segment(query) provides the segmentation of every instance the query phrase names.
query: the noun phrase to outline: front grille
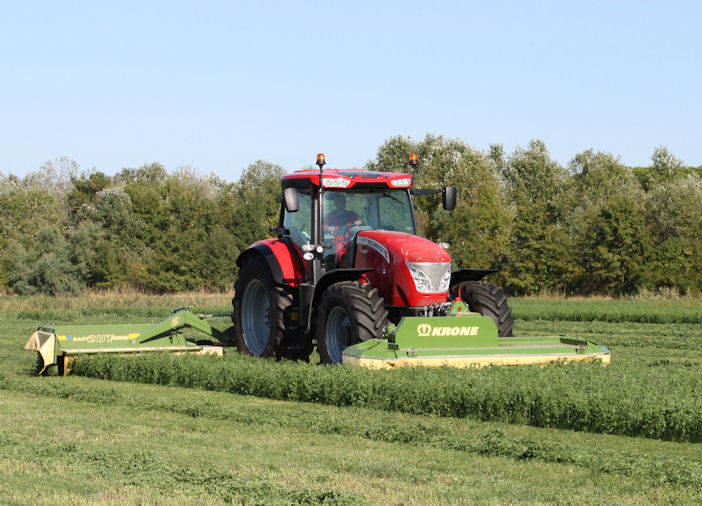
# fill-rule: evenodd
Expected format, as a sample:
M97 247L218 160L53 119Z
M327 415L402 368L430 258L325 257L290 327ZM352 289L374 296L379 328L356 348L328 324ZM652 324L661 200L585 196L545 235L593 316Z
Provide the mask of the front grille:
M434 262L407 262L407 266L412 274L417 290L422 293L431 293L444 292L448 290L448 282L451 279L444 276L450 276L451 262L444 263ZM441 286L444 279L444 286Z

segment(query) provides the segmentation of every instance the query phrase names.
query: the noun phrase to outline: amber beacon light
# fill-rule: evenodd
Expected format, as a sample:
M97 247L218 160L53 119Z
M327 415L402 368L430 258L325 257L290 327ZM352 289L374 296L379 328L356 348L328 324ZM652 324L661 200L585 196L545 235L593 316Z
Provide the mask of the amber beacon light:
M316 166L317 164L320 168L321 171L322 167L326 164L325 155L322 153L318 153L316 159Z

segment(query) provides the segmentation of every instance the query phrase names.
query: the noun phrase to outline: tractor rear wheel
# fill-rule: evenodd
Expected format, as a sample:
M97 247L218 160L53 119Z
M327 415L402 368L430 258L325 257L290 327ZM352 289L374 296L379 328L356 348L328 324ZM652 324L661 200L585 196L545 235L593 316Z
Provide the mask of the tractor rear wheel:
M474 312L477 312L484 316L490 316L494 321L498 329L498 336L503 337L512 337L514 322L511 315L511 309L507 303L507 298L499 287L492 284L478 281L467 281L457 284L451 287L451 299L455 299L458 295L460 289L461 300L466 303L469 309Z
M264 357L279 356L281 344L285 331L283 315L285 310L292 302L292 296L279 287L275 285L267 264L263 258L257 255L253 255L245 261L240 270L238 278L235 284L235 295L233 301L233 308L234 332L238 350L244 354Z
M357 343L380 337L384 328L388 322L388 313L384 306L384 300L376 289L367 283L363 284L357 281L347 281L334 284L323 294L318 310L316 333L317 344L321 362L327 364L342 363L342 353L345 348Z

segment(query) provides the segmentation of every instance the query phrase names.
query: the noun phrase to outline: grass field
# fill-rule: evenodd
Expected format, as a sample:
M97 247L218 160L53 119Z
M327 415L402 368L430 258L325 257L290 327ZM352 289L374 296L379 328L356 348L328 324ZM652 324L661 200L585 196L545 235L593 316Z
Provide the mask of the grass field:
M190 295L142 300L132 295L87 297L77 300L0 297L0 504L127 504L255 504L598 503L664 503L699 504L702 500L702 444L689 435L676 442L647 437L606 434L606 429L587 432L527 425L516 415L510 423L480 420L469 411L458 417L403 412L387 401L380 409L357 405L340 406L280 400L192 388L100 380L81 377L31 377L36 357L21 348L37 324L146 321L165 316L171 308L193 303L207 312L227 312L229 296ZM525 370L467 371L466 379L482 385L513 381L503 391L534 395L527 382L545 380L544 393L555 388L566 391L571 383L580 395L590 395L580 382L590 380L603 395L596 398L611 410L604 414L618 419L651 399L663 399L667 407L653 423L666 423L672 413L693 409L689 423L695 425L702 365L702 300L592 301L517 299L513 301L517 334L565 333L589 338L612 348L612 364L591 380L594 368L546 368L541 373ZM221 363L265 372L269 369L298 378L335 374L331 369L300 364L252 364L231 356ZM435 389L438 397L461 378L454 371L444 377L439 373L423 391ZM486 399L496 395L484 388ZM375 375L361 381L377 381ZM501 397L491 401L499 407Z

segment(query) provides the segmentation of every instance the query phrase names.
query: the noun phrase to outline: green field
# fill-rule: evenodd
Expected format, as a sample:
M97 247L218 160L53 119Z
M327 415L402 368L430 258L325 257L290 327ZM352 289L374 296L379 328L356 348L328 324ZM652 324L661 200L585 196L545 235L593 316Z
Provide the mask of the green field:
M515 299L516 333L526 335L549 333L587 337L612 348L612 364L607 368L578 365L457 371L453 370L373 372L290 363L280 364L231 356L217 360L205 357L157 357L129 362L90 360L81 365L87 375L91 367L135 381L168 385L99 380L79 376L32 378L35 356L21 348L37 324L149 321L164 316L172 306L195 303L206 311L227 312L229 296L214 297L193 295L179 298L92 297L69 299L0 297L0 409L0 504L57 503L234 504L617 503L702 503L702 445L700 438L702 362L702 300L600 301Z

